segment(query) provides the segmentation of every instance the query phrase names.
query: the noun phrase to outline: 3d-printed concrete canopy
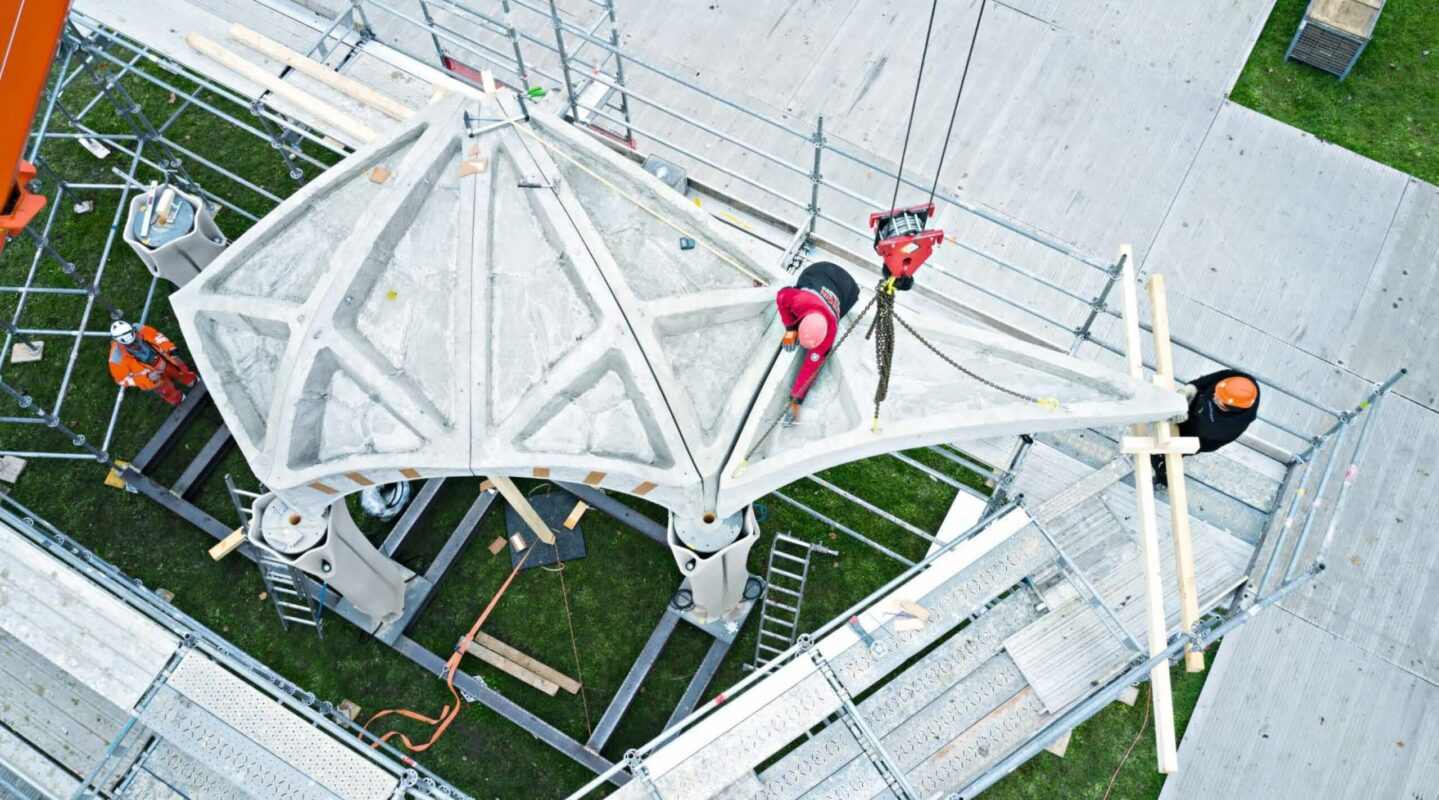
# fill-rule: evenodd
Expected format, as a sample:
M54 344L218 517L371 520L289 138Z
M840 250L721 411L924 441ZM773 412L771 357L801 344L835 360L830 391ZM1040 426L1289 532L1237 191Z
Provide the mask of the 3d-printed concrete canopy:
M435 475L504 474L581 482L648 498L687 518L730 514L772 489L817 470L865 456L934 442L1174 417L1184 409L1180 396L1008 337L906 316L940 348L978 373L1056 407L988 389L907 341L898 358L882 429L870 430L874 358L858 335L827 366L805 406L803 423L755 443L783 404L796 361L777 352L781 333L772 293L793 277L748 255L745 244L682 196L583 133L538 109L529 122L502 123L518 111L503 94L499 101L454 100L433 106L381 143L360 150L283 203L235 243L196 280L172 297L188 343L217 404L260 480L296 505L321 506L370 484ZM696 239L697 248L681 250L680 236Z

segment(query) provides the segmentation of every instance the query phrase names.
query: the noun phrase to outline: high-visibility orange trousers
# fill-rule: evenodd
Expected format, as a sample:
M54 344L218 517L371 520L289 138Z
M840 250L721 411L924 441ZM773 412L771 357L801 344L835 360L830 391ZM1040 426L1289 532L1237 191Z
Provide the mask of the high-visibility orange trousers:
M188 388L193 386L197 379L196 374L183 363L178 360L162 359L163 371L153 390L164 400L172 406L178 406L184 398L183 393L175 386L177 382Z

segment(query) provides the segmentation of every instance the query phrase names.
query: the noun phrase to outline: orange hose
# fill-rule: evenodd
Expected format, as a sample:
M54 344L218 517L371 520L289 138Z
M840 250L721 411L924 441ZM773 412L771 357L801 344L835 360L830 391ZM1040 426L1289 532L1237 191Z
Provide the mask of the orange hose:
M365 724L366 731L377 720L390 715L396 715L436 727L427 741L416 745L406 734L396 730L391 730L381 735L371 748L378 748L380 744L396 737L405 748L412 752L423 752L435 744L458 715L463 705L461 698L454 685L454 677L464 655L485 622L513 581L533 550L527 550L464 637L459 641L454 652L447 661L446 685L452 695L453 703L444 706L438 717L430 718L416 712L404 709L388 709L377 712Z

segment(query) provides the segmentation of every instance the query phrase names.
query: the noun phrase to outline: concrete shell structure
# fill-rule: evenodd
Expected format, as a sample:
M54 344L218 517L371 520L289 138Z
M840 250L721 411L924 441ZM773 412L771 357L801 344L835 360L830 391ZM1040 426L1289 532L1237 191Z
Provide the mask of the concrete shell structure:
M295 506L317 508L374 483L440 475L499 474L580 482L647 498L685 519L733 514L762 494L811 472L866 456L929 443L1167 418L1183 413L1183 399L1105 369L994 333L906 313L906 318L939 348L975 372L1032 399L1021 399L958 372L902 332L891 393L879 431L871 429L874 357L860 330L831 360L805 405L802 424L760 437L782 408L798 357L780 353L773 292L794 277L750 255L750 245L690 201L587 135L539 109L521 122L511 96L497 101L450 101L432 106L382 141L360 150L289 199L236 242L196 280L172 297L187 341L218 405L257 476ZM697 240L695 249L680 249L681 236Z

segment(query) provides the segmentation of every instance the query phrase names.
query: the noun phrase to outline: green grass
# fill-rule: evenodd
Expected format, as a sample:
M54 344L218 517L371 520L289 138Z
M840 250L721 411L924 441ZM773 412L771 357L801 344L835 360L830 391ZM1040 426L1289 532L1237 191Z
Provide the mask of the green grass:
M1439 183L1439 4L1428 0L1389 0L1370 43L1349 77L1342 82L1332 75L1296 61L1284 61L1284 54L1307 6L1306 0L1278 0L1272 13L1231 96L1234 101L1344 147L1432 183Z
M145 584L174 591L175 604L295 682L331 701L354 699L367 713L395 706L435 714L451 697L435 677L333 616L321 642L304 630L280 631L253 566L238 557L215 563L205 555L211 541L146 499L102 486L105 470L92 462L33 460L13 492L21 501ZM586 695L546 697L488 667L467 661L465 668L581 742L614 694L678 583L670 554L595 511L583 519L590 555L559 572L527 571L517 580L486 626L488 631L566 673L583 675ZM488 710L467 706L447 735L421 760L475 797L560 797L588 779L589 773ZM1066 760L1043 755L993 791L998 797L1098 797L1135 736L1143 706L1110 708L1079 730ZM823 542L841 553L815 564L801 627L815 628L900 572L899 564L773 500L765 527ZM441 586L433 603L411 635L438 654L447 654L509 572L507 558L490 556L484 545L503 531L498 505ZM823 477L928 530L938 528L954 490L885 456L827 471ZM613 760L659 732L710 643L703 634L681 624L604 753ZM192 110L175 123L174 138L280 196L297 187L263 141ZM117 192L79 190L64 197L53 235L62 254L93 273L117 203ZM96 336L79 348L72 388L61 414L67 424L97 440L111 412L115 390L105 369L106 339ZM423 523L396 557L423 569L474 499L477 479L449 480ZM784 491L911 559L923 557L926 543L804 481ZM106 268L105 294L130 316L143 305L150 277L127 247L118 242ZM111 450L119 458L133 456L169 411L157 398L130 393ZM73 142L51 142L41 156L71 182L112 182L118 153L101 162ZM42 363L8 366L4 372L49 405L68 357L69 340L51 337ZM1157 793L1152 737L1145 735L1125 764L1112 797L1154 797ZM239 452L231 450L194 502L223 521L234 520L219 475L229 472L246 488L256 484ZM21 325L68 327L78 318L80 303L73 297L34 295L26 308ZM171 483L220 422L212 410L151 473L161 483ZM66 449L67 441L41 426L3 426L0 441L5 449ZM711 694L743 678L741 664L754 653L754 625L745 628L711 687ZM268 202L191 162L194 177L213 191L261 214ZM21 239L0 254L0 284L18 284L30 263L30 245ZM131 81L128 86L153 120L163 119L178 106L163 92ZM1186 720L1204 678L1175 675L1179 719ZM909 454L952 477L983 487L977 477L925 450ZM149 319L171 335L179 333L161 286ZM86 120L101 131L126 131L104 102ZM79 109L93 90L82 78L67 91L66 105ZM69 285L54 263L42 261L40 285ZM248 227L240 216L226 211L217 220L231 238ZM79 199L94 199L96 210L79 216L68 208ZM762 573L766 545L754 550L750 569ZM0 315L12 312L15 295L0 295ZM417 725L398 724L416 738L429 735ZM645 512L662 521L660 509L637 502ZM104 331L107 321L95 316L89 330ZM541 484L521 482L526 491L545 491ZM246 111L225 106L244 120Z

